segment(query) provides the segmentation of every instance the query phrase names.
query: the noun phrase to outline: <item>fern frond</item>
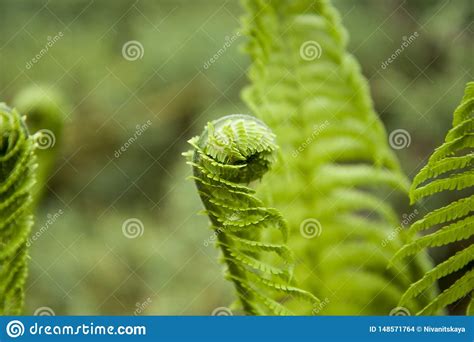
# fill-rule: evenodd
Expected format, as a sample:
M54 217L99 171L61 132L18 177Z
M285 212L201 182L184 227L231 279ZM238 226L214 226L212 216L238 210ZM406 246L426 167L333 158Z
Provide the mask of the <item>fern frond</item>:
M453 127L447 134L444 144L436 149L426 164L415 178L410 191L411 202L430 196L446 190L458 190L470 188L474 185L474 175L472 171L472 137L474 133L474 82L469 82L467 86L461 103L454 112ZM474 235L474 217L471 213L474 209L474 194L452 202L427 214L421 219L412 224L409 229L411 240L399 250L393 260L399 260L424 250L430 247L444 246L456 241L471 239ZM421 279L413 283L403 296L400 303L401 307L406 304L409 300L418 296L438 280L464 268L471 268L452 285L419 311L420 315L434 314L459 299L473 293L474 289L474 273L472 266L474 259L474 245L470 244L445 261L437 265L432 269L425 273ZM430 234L420 237L415 233L437 227L439 225L444 225Z
M274 134L264 123L250 116L244 115L229 115L208 124L202 135L189 140L194 150L187 153L189 163L193 168L194 179L200 196L217 237L217 245L220 249L227 267L227 278L234 283L243 309L249 314L261 314L274 315L287 314L291 313L282 303L288 297L301 299L312 303L318 301L313 295L292 285L293 260L289 249L285 244L287 236L287 225L280 213L274 209L264 207L261 201L254 197L253 190L244 184L261 178L269 169L274 160L277 147Z
M278 137L281 148L281 157L267 177L267 181L258 185L257 192L264 202L278 208L289 222L290 230L289 246L302 261L295 269L296 274L305 279L304 287L309 289L320 298L330 297L330 302L320 313L387 315L395 306L408 284L422 274L427 261L425 256L416 257L412 263L402 262L398 273L387 272L386 267L375 257L381 253L368 254L359 250L344 264L336 262L349 246L352 236L357 235L358 241L372 251L382 248L394 252L402 243L396 233L388 240L387 235L394 232L400 221L381 191L395 191L408 192L409 182L401 171L396 157L388 145L388 139L382 123L375 112L370 97L367 82L362 75L358 63L347 51L347 36L338 13L327 1L301 0L246 0L248 14L244 20L244 30L249 39L246 48L253 61L249 74L251 85L244 90L243 97L253 113L268 124ZM338 273L346 267L361 270L367 279L377 279L378 286L366 289L370 292L366 297L354 298L350 279L346 289L341 285ZM308 240L300 235L300 224L309 217L318 220L322 228L320 236ZM318 276L308 275L308 269L314 271ZM355 223L344 218L359 218Z
M27 272L27 238L32 226L32 217L30 213L30 207L32 200L32 188L34 184L35 161L34 148L35 144L26 127L24 120L15 109L11 109L4 104L0 102L0 315L20 315L23 306L24 296L24 288Z

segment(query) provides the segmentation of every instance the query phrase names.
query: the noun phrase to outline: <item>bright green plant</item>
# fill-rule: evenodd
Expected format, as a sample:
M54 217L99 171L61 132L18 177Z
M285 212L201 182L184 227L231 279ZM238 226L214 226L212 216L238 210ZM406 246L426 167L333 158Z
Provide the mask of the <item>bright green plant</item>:
M428 265L423 254L410 263L398 263L394 269L386 270L386 264L403 242L393 232L400 223L395 211L386 199L394 192L408 193L409 184L390 148L384 128L373 108L366 82L355 59L346 51L347 35L341 24L339 15L327 1L297 0L276 0L245 1L248 14L243 24L249 40L246 49L253 61L250 71L251 84L244 92L244 98L254 114L268 124L276 134L281 147L282 157L268 176L268 180L259 185L257 193L282 212L290 227L289 245L301 262L296 269L297 279L304 279L302 286L320 298L326 300L326 304L315 311L320 314L387 314L396 306L401 295L412 281L426 270ZM422 306L430 298L420 298Z
M28 254L26 241L33 222L30 212L32 200L32 191L35 180L35 143L33 137L28 132L24 120L15 109L11 109L4 104L0 102L0 315L17 315L21 313L24 299L24 285L27 273L27 262Z
M249 40L246 48L253 61L250 73L251 85L244 91L244 98L254 114L270 126L282 147L277 158L273 158L276 149L273 134L265 124L249 116L233 115L210 123L202 135L190 141L196 150L190 155L199 192L218 237L218 242L245 311L250 314L286 314L280 303L293 307L300 314L307 314L306 308L292 305L292 295L302 293L308 298L318 297L325 301L314 301L312 314L401 314L407 314L406 309L421 314L439 314L450 304L471 294L474 288L474 272L471 267L449 288L438 295L436 281L473 263L474 251L472 243L446 261L434 267L427 257L427 249L470 238L474 235L473 208L474 194L429 213L412 225L408 234L399 233L399 218L387 199L393 192L410 193L411 203L445 190L466 190L474 185L474 175L472 169L474 83L469 83L461 105L455 111L452 130L448 133L446 140L416 177L409 192L409 184L388 144L385 131L373 108L367 86L356 61L346 51L346 36L337 13L326 1L298 0L259 0L246 2L248 13L244 26ZM290 250L296 254L295 276L303 290L290 292L281 285L275 286L290 298L271 298L254 288L277 278L290 281L292 272L275 267L264 261L262 237L276 238L274 234L260 234L263 227L287 228L279 212L289 221L288 247L279 244L280 257L290 262ZM265 181L256 184L256 193L263 201L255 200L248 187L236 185L258 179L268 171ZM443 228L421 237L416 234L438 226ZM472 300L466 312L473 311ZM270 204L278 209L265 209ZM275 165L269 170L270 160Z
M264 206L262 202L253 195L254 191L245 185L260 178L267 172L274 161L277 148L274 135L264 123L250 116L244 115L230 115L209 123L200 137L195 137L189 141L194 149L186 154L193 169L193 176L200 196L210 220L227 268L227 277L234 283L241 307L249 314L287 315L292 313L279 302L287 297L296 297L314 303L318 301L309 293L291 285L293 262L291 254L285 243L288 233L286 223L278 211ZM278 231L278 237L274 238L274 234L265 231Z
M474 141L474 82L470 82L467 86L461 103L454 112L453 127L448 133L443 144L433 153L428 162L415 177L410 192L410 197L412 204L424 198L429 198L443 191L453 191L457 192L474 187L473 155ZM431 247L440 247L457 241L468 240L474 236L474 217L471 213L474 209L474 195L461 192L458 199L440 208L428 213L421 219L412 224L408 231L411 238L396 255L394 260L406 259ZM467 243L464 248L448 259L425 273L422 278L413 283L400 300L400 306L410 307L410 302L412 298L422 295L431 285L441 278L461 270L474 261L474 245ZM458 274L457 279L452 285L417 313L424 315L434 314L461 298L469 295L473 296L474 286L474 269L468 267L466 271ZM435 230L423 236L418 236L417 233Z

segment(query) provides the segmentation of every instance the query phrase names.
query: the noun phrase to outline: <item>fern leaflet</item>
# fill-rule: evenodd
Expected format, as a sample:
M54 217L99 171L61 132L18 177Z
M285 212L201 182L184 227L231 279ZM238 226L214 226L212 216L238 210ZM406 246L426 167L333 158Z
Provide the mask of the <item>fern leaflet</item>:
M435 150L428 162L415 177L410 192L410 196L412 203L446 190L457 191L471 188L474 184L474 176L472 171L474 142L472 138L474 134L474 81L467 84L463 99L454 113L453 128L449 131L443 144ZM413 224L409 229L411 240L399 250L393 260L399 260L415 254L429 247L437 247L446 245L453 242L471 239L474 235L474 195L470 195L430 212ZM470 268L464 275L460 276L456 282L418 312L422 316L436 313L450 304L472 293L474 289L474 275L471 264L474 260L474 245L470 244L445 261L439 264L410 286L401 299L400 306L408 306L409 300L422 294L429 287L443 277L466 268ZM431 230L438 226L442 227L433 232L421 237L415 233Z

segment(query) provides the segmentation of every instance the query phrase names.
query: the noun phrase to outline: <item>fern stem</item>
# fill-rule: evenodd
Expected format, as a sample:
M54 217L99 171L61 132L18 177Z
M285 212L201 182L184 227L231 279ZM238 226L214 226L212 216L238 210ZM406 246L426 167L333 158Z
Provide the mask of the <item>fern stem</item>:
M243 115L230 115L209 123L200 137L196 137L188 141L195 149L187 153L189 163L193 168L193 178L217 238L217 245L220 249L227 267L227 277L234 283L240 303L245 312L249 314L267 314L274 315L291 313L280 303L289 298L299 297L312 303L318 301L313 295L290 285L293 262L288 249L285 245L287 234L287 225L280 213L273 209L264 207L263 203L254 196L254 190L245 185L260 178L269 170L274 159L277 148L274 135L264 123L251 116Z

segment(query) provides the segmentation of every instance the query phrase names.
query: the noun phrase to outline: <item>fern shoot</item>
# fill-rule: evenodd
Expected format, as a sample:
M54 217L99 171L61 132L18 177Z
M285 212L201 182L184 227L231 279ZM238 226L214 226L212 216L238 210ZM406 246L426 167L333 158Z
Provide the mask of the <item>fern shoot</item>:
M412 224L408 232L412 239L400 249L393 259L398 260L407 258L432 247L441 247L457 241L465 241L464 248L446 260L424 274L422 278L413 283L401 298L400 306L409 306L409 301L413 298L421 295L438 280L453 273L468 268L457 279L454 283L418 312L419 315L430 315L438 312L461 298L474 294L474 270L472 266L474 259L474 245L467 240L474 238L474 196L472 192L464 197L462 191L458 199L442 207L428 213L421 219ZM453 125L452 129L448 132L444 143L434 151L427 163L415 177L410 190L410 197L412 204L425 198L430 198L438 193L445 191L461 191L474 187L473 159L474 135L474 82L469 82L467 86L461 103L454 112ZM423 236L416 233L431 231L435 228L439 228ZM472 304L468 310L472 310Z
M261 201L254 196L254 190L245 185L260 178L269 170L275 158L277 147L274 134L262 121L247 115L230 115L209 123L200 137L195 137L188 142L195 148L186 154L193 169L193 178L217 238L217 245L220 249L227 268L227 278L234 283L241 306L246 313L256 315L288 315L293 313L281 302L289 298L299 298L311 303L318 302L314 296L292 284L292 256L285 243L287 236L287 224L277 210L265 207Z
M32 191L35 181L35 156L34 152L35 144L33 137L29 135L24 120L15 109L11 109L4 104L0 102L0 315L19 315L22 310L24 299L24 285L27 274L27 262L28 254L26 242L33 222L30 212L30 207L32 200Z
M385 199L393 192L408 193L409 182L401 171L396 157L390 148L385 130L373 107L367 83L355 58L346 51L347 36L338 13L328 1L298 0L250 0L245 2L248 13L244 22L244 30L249 39L246 48L253 61L249 75L252 84L244 90L243 97L254 115L267 123L278 137L282 155L265 182L258 186L257 192L265 201L279 209L288 220L290 229L289 245L302 263L295 270L296 276L319 298L328 300L328 304L317 310L318 314L386 315L395 307L400 297L412 281L426 269L426 260L421 256L411 263L398 263L396 269L387 270L387 264L402 243L398 237L387 238L401 223L394 209ZM305 229L314 227L318 231L305 234Z

